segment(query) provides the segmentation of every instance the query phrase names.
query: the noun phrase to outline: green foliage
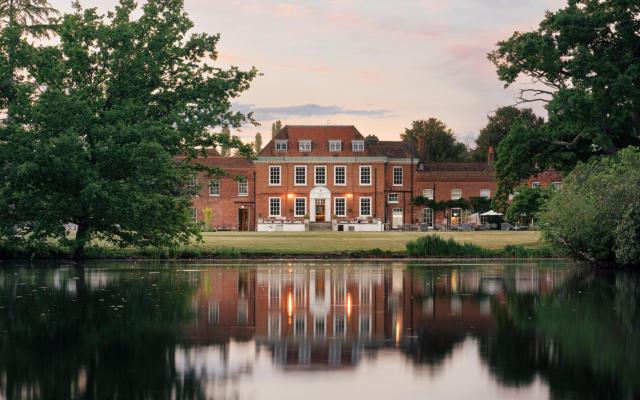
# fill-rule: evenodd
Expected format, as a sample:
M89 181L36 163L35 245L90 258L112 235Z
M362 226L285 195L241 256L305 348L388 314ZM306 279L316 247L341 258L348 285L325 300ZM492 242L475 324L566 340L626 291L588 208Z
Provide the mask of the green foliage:
M469 208L476 213L483 213L491 210L492 206L492 200L488 198L480 197L470 197L468 203Z
M255 136L254 148L256 148L254 150L256 154L257 155L262 149L263 142L262 141L262 136L258 131Z
M538 219L538 215L551 195L552 188L544 189L521 187L513 198L506 211L506 217L509 221L516 222L520 224L529 224L530 222L534 222Z
M184 11L182 1L147 0L140 12L131 0L121 0L114 12L102 17L93 9L83 10L76 3L74 12L63 16L55 28L58 40L47 46L29 49L29 63L24 75L34 84L26 85L20 101L15 102L15 125L0 127L0 240L43 242L54 239L68 245L64 224L74 223L79 227L73 245L75 258L81 257L87 243L96 238L121 246L166 246L186 242L199 231L190 221L191 196L195 189L186 186L196 169L205 169L188 161L221 144L215 130L225 126L236 127L251 120L249 116L231 111L231 100L247 89L257 71L241 71L234 67L226 70L214 67L218 35L189 33L193 26ZM232 138L221 143L238 149L240 154L251 155L253 149ZM179 155L186 156L185 161L175 162Z
M615 249L616 259L620 264L627 265L640 266L640 201L637 201L629 206L619 222L615 232Z
M517 121L526 123L526 125L531 127L540 126L544 123L544 120L536 115L530 108L525 108L521 109L513 106L505 106L497 109L493 115L489 115L487 125L481 129L478 137L475 142L477 147L471 153L472 160L480 162L487 160L489 147L493 147L496 151L501 142L508 134L513 126ZM496 159L498 158L498 154L496 154Z
M555 12L548 12L536 31L530 32L516 32L509 39L499 42L497 49L488 56L496 66L499 77L508 87L520 77L529 77L538 85L521 91L521 103L543 102L548 113L548 120L543 127L520 126L516 131L512 130L500 146L498 160L503 163L498 165L499 177L513 183L532 174L539 168L552 167L568 171L580 161L586 161L595 155L611 154L630 145L640 145L640 55L636 48L640 40L640 3L633 1L603 0L570 0L566 7Z
M404 133L401 134L402 139L413 144L417 149L419 137L424 139L425 147L425 153L420 155L424 160L432 162L445 161L465 161L468 157L467 147L462 143L457 142L452 130L440 120L433 118L427 120L417 120L412 122L411 128L406 128Z
M446 240L436 235L425 235L413 241L408 242L406 245L407 254L411 257L471 257L486 258L491 257L514 258L544 258L557 257L559 253L548 247L536 247L530 248L519 245L507 245L502 249L494 250L481 247L468 242L462 243L456 241L452 238Z
M272 135L272 139L275 138L282 128L282 122L279 120L278 120L273 123L272 124L271 131Z
M468 209L473 208L473 205L465 199L452 200L442 201L438 201L430 199L427 199L422 196L418 196L413 199L414 205L423 205L429 208L431 208L437 211L444 210L450 208L457 208ZM476 199L475 197L471 199Z
M593 262L616 262L616 227L620 224L625 211L640 198L640 148L630 147L612 156L595 159L588 163L579 163L563 183L563 188L550 198L545 209L541 214L541 228L544 236L551 244L566 249L572 256ZM630 232L625 232L627 228L618 228L621 239L625 234L634 235Z
M495 255L492 251L470 243L460 243L451 238L447 240L435 235L425 235L413 241L408 242L406 246L408 255L412 257L485 257Z

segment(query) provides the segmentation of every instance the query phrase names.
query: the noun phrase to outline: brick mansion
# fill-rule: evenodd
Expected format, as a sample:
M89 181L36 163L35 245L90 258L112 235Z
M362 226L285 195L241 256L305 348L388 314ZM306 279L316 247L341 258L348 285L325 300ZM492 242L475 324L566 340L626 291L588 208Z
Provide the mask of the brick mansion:
M493 149L490 149L485 162L430 162L419 157L424 151L424 142L414 146L402 141L385 141L363 135L353 126L305 126L287 125L260 152L254 160L213 154L197 161L209 167L219 167L228 173L224 176L212 177L201 173L193 181L200 189L193 201L193 218L206 224L213 229L249 231L303 231L310 230L377 231L396 229L408 224L431 228L441 225L455 225L463 223L468 212L455 204L455 200L478 198L491 199L497 187L493 165ZM529 184L534 187L544 187L558 183L561 179L558 173L548 171L531 178ZM444 208L429 206L435 202L444 202L452 206ZM415 199L420 197L423 201L418 204Z

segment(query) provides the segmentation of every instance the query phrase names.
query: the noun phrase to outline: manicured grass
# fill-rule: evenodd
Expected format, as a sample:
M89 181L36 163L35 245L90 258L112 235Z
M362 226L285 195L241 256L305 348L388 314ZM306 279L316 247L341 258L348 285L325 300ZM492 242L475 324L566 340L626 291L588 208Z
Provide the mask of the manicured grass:
M203 233L203 243L194 243L193 247L205 250L229 248L244 252L251 252L304 253L327 253L361 251L366 251L377 249L389 252L406 252L406 243L428 234L438 235L444 239L452 238L460 243L467 242L489 249L501 249L507 245L520 245L526 247L532 247L541 245L539 232L516 232L484 231L482 232L435 232L431 233L417 232L326 232L280 233L234 232L223 232Z
M421 257L419 253L407 253L407 243L428 235L433 235L446 240L451 239L460 244L469 243L483 250L474 253L473 257L503 257L514 258L547 257L551 255L547 246L540 242L540 235L536 232L509 232L492 231L484 232L355 232L260 233L252 232L226 232L202 233L203 241L195 241L188 245L175 248L115 248L105 243L95 243L86 250L86 258L92 259L146 258L155 259L178 259L211 258L231 259L240 258L313 257L332 258L378 258L416 256ZM54 245L35 248L4 248L0 244L0 259L61 259L69 257L68 251Z

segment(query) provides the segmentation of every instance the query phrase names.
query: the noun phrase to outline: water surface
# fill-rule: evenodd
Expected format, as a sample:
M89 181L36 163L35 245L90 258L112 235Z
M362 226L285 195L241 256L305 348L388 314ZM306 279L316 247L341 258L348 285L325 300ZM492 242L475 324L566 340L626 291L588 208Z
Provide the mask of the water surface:
M549 399L631 399L640 397L640 281L637 274L589 271L561 263L471 263L428 265L317 262L307 263L243 265L149 264L93 264L81 271L65 265L41 267L5 266L0 272L0 399L414 399Z

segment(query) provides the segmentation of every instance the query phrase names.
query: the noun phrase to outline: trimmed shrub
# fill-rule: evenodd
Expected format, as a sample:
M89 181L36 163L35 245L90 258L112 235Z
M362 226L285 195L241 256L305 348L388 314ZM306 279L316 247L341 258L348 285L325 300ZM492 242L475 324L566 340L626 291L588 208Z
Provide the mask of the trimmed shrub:
M615 248L616 262L623 265L627 265L640 266L640 201L637 201L629 206L624 215L618 224L615 233Z

